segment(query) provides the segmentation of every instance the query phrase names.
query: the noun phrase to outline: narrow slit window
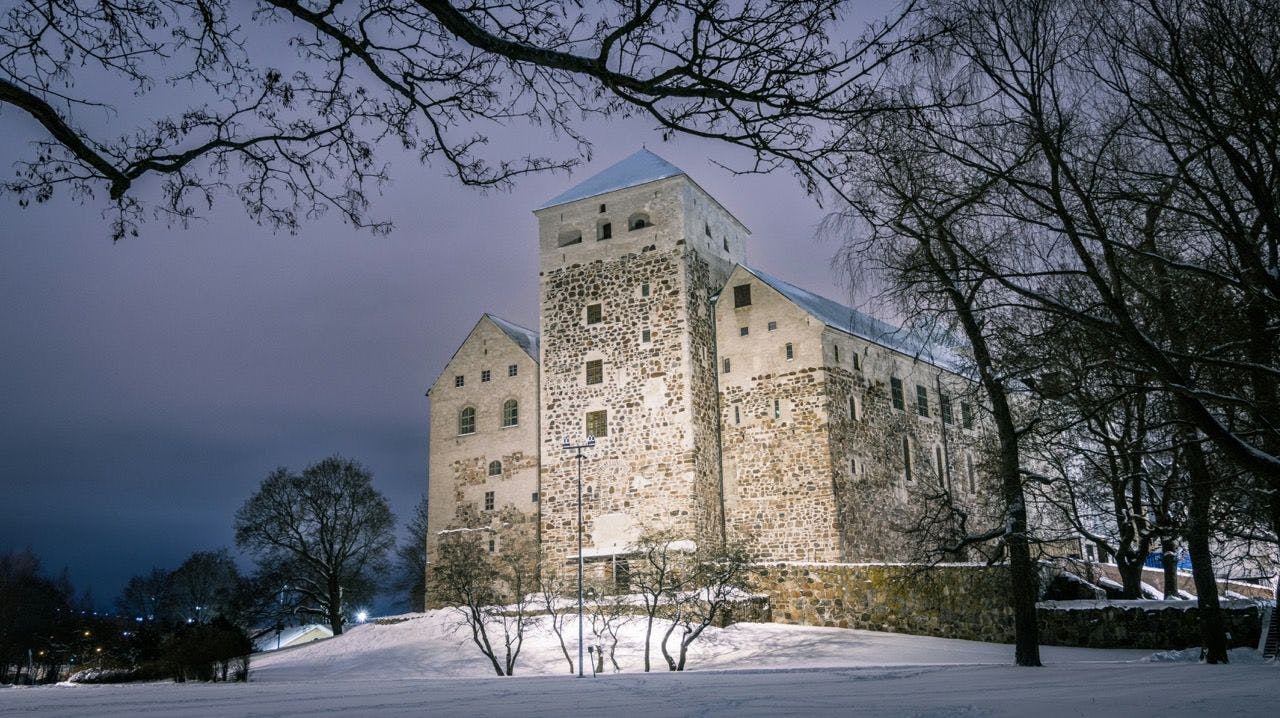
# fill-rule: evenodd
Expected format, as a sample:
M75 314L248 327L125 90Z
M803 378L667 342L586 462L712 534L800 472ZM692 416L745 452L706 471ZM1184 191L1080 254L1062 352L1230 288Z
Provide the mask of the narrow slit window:
M794 359L794 349L792 343L788 342L785 346L785 356L788 361Z
M741 424L740 411L739 407L735 405L733 410L734 412L734 424Z
M781 414L780 409L780 400L774 398L773 403L773 415L774 419L780 419Z
M906 482L909 483L913 481L912 470L912 462L910 440L908 437L902 437L902 454L904 469L904 477Z
M722 373L726 374L730 373L731 369L731 363L730 358L726 357L722 359Z
M935 467L938 482L941 487L946 488L946 469L943 456L942 448L939 446L935 446Z
M972 454L968 454L966 457L966 471L967 475L969 492L972 494L976 494L977 490L977 482L975 468Z

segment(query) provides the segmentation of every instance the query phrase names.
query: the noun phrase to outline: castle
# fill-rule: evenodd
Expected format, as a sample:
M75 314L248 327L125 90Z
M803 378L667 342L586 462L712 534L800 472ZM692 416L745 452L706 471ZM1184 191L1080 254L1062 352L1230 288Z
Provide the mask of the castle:
M956 357L920 337L782 281L745 263L748 229L682 170L643 149L537 207L541 329L536 332L487 314L480 319L431 387L427 563L433 563L441 536L454 529L485 529L493 553L523 536L535 538L552 561L577 558L577 462L562 445L596 438L582 461L584 560L621 580L631 545L644 529L663 528L694 544L746 539L765 560L834 562L902 560L907 547L890 525L924 489L946 488L957 502L973 502L984 488L976 403L970 384L955 372Z

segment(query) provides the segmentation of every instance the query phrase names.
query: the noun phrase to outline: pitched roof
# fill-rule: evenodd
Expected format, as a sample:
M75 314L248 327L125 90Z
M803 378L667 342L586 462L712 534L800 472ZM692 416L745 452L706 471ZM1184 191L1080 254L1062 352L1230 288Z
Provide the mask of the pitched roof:
M459 345L441 371L432 382L427 392L428 397L431 391L440 380L458 353L471 337L479 326L485 319L489 320L533 359L535 363L539 362L540 340L539 333L488 313L485 313L468 334L466 339Z
M852 308L802 289L759 270L740 265L746 271L752 274L829 327L892 349L957 373L963 365L958 356L945 346L929 340L918 333L882 321Z
M664 159L643 148L628 157L579 183L537 207L535 211L621 189L627 188L670 177L686 174L683 170L671 164Z
M486 313L485 316L495 323L499 328L537 362L539 361L540 339L539 333L496 316Z

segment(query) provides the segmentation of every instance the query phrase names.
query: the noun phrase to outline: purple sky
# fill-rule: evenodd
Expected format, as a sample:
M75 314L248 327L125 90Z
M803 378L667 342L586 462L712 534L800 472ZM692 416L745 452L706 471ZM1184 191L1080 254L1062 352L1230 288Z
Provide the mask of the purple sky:
M0 205L0 402L0 551L31 545L53 571L67 565L77 586L92 588L99 606L108 607L128 577L157 566L173 568L192 551L233 545L232 514L270 470L279 464L296 468L335 452L364 462L402 521L426 488L426 389L482 312L486 311L537 328L536 224L530 210L563 189L635 151L641 143L685 170L752 229L748 261L806 288L842 298L827 261L836 248L813 239L821 211L788 175L735 178L709 162L735 160L730 148L686 138L664 143L646 122L614 121L583 125L596 148L594 161L574 174L526 177L513 192L485 194L459 186L438 167L421 167L412 156L391 156L394 180L374 207L398 226L388 238L355 231L333 219L309 223L296 236L273 234L246 219L235 201L223 198L204 220L186 230L148 223L141 237L111 244L98 202L79 205L65 198L23 210L7 197ZM0 114L0 137L29 139L39 132L14 112ZM530 131L518 138L534 146L554 140ZM0 149L0 167L9 167L20 148Z

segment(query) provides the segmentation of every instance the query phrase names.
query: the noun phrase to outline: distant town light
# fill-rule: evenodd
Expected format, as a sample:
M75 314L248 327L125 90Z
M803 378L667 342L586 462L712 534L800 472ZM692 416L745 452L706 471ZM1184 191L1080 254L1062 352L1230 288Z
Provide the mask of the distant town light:
M368 611L361 610L356 614L356 618L357 622L363 623L367 621L368 617Z

